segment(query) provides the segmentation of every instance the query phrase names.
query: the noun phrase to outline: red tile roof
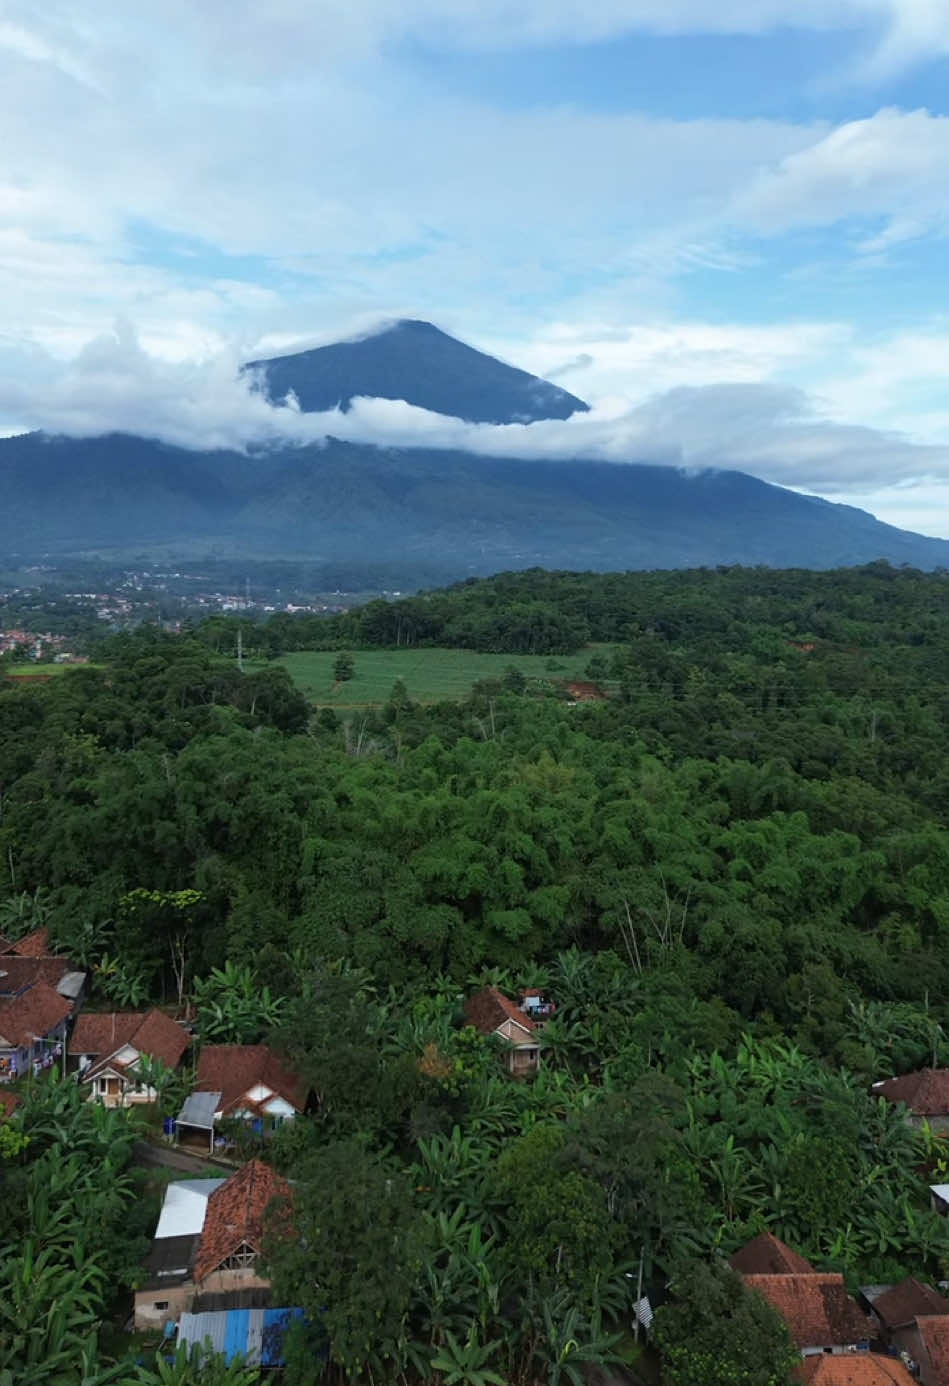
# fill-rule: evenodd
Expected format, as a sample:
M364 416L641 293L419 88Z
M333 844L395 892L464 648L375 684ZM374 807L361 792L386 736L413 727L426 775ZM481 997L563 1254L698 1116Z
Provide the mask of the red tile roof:
M809 1386L916 1386L914 1379L899 1359L873 1353L817 1355L805 1359L799 1371L801 1380Z
M0 1042L16 1048L33 1044L34 1038L44 1038L71 1014L71 1003L44 982L39 982L20 996L0 1001Z
M48 955L52 952L49 943L49 930L44 927L27 934L15 943L10 951L14 954L26 957L39 957Z
M465 1014L468 1022L484 1035L494 1034L506 1022L511 1020L523 1027L526 1032L533 1032L536 1028L534 1021L496 987L492 986L483 990L472 997L465 1004Z
M949 1315L949 1301L933 1288L912 1278L908 1278L878 1297L871 1307L885 1328L892 1329L908 1325L919 1315Z
M258 1084L263 1084L293 1106L298 1113L304 1110L308 1093L305 1083L288 1069L268 1045L204 1045L200 1055L195 1091L222 1093L220 1110L225 1116L238 1107L243 1107L250 1111L259 1111L262 1106L247 1099L246 1094Z
M949 1386L949 1317L941 1316L918 1316L916 1322L924 1354L931 1368L928 1379L935 1386Z
M811 1273L815 1270L810 1263L786 1244L766 1230L736 1251L729 1259L731 1268L743 1275Z
M22 1099L18 1094L0 1086L0 1121L8 1118L17 1107L21 1105Z
M12 954L0 956L0 993L17 993L30 986L42 981L53 987L57 986L69 969L67 962L63 959L51 956L23 956Z
M891 1102L903 1102L915 1115L926 1116L949 1115L949 1068L938 1069L925 1069L875 1084L872 1089L873 1095L882 1097Z
M291 1197L290 1185L259 1159L244 1166L213 1192L209 1198L195 1264L194 1279L199 1282L219 1268L224 1261L244 1244L259 1252L261 1247L265 1211L273 1199Z
M768 1299L785 1320L793 1340L799 1349L819 1347L843 1347L871 1337L872 1330L870 1323L847 1292L842 1274L812 1273L789 1274L754 1274L744 1276L745 1284Z
M147 1012L109 1013L83 1013L78 1018L67 1049L71 1056L87 1054L97 1056L97 1061L83 1072L84 1081L88 1081L108 1058L127 1045L144 1054L160 1060L170 1068L176 1068L190 1042L190 1035L182 1026L159 1010L153 1009Z

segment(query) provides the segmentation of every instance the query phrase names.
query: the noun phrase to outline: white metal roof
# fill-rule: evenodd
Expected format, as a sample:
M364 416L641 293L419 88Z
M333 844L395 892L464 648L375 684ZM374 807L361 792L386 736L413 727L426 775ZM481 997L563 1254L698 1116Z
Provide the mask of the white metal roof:
M929 1186L931 1191L937 1198L949 1203L949 1184L938 1184Z
M203 1229L208 1197L226 1181L222 1178L207 1179L174 1181L167 1186L159 1220L155 1235L155 1240L171 1237L198 1235Z
M220 1109L222 1092L196 1092L188 1096L177 1119L180 1124L209 1130L213 1129L215 1113Z

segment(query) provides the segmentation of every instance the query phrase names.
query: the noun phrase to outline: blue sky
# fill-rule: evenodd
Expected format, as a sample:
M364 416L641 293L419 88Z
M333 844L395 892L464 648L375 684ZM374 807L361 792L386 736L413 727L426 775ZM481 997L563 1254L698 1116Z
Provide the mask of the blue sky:
M0 2L0 294L0 428L136 428L197 445L286 426L254 418L233 377L240 359L371 329L379 320L418 315L538 373L550 373L596 406L587 431L469 438L486 450L584 450L617 458L729 466L860 505L903 526L949 536L949 310L946 263L949 192L949 5L939 0L576 0L366 0L348 9L324 1L162 0L159 5ZM364 410L366 436L435 437L445 426L412 411Z

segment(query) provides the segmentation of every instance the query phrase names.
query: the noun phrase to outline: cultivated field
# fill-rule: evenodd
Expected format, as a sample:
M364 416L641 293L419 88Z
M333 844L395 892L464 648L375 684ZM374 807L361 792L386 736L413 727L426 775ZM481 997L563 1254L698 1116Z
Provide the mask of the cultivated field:
M430 648L354 650L355 675L350 681L334 684L333 668L338 652L327 651L291 653L280 660L306 697L315 704L345 707L374 705L386 702L397 678L404 681L411 699L422 703L464 698L479 679L501 677L509 667L516 667L528 678L545 678L557 681L584 678L586 667L594 653L610 657L615 645L591 645L573 655L535 656L483 653L457 649Z

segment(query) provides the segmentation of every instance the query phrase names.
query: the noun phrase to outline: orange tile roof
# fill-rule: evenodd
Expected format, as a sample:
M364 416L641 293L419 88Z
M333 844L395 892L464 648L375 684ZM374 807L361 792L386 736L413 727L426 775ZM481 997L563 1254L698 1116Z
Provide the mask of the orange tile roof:
M24 956L13 954L0 956L0 993L17 993L30 986L42 981L55 988L69 970L67 962L63 959L48 955L38 956Z
M32 1045L35 1038L44 1038L71 1014L72 1004L44 982L39 982L21 995L11 999L0 1000L0 1041L13 1048Z
M917 1316L916 1323L924 1353L931 1368L929 1379L933 1386L949 1386L949 1317L943 1315L937 1316Z
M14 944L11 950L13 954L26 957L37 957L50 955L51 951L49 944L49 932L47 928L43 927L27 934Z
M916 1386L914 1379L899 1359L873 1353L822 1355L807 1357L799 1370L801 1380L808 1386Z
M535 1031L536 1027L531 1018L497 988L492 986L484 989L469 999L465 1006L465 1014L468 1022L484 1035L494 1034L507 1020L512 1020L529 1032Z
M842 1347L870 1338L872 1330L870 1323L847 1292L842 1274L812 1273L745 1275L745 1284L768 1299L784 1319L796 1346L801 1349L820 1347Z
M253 1160L238 1171L210 1195L195 1261L194 1279L198 1283L219 1268L223 1262L244 1244L259 1252L261 1248L265 1210L274 1199L291 1197L290 1185L261 1160Z
M794 1273L812 1273L814 1269L810 1263L786 1244L766 1230L737 1250L729 1259L731 1268L743 1275L783 1274Z
M200 1053L195 1091L222 1093L220 1109L225 1116L239 1106L251 1111L259 1111L260 1105L247 1099L246 1094L258 1084L263 1084L293 1106L298 1113L306 1107L307 1091L305 1083L288 1069L268 1045L205 1045Z
M84 1072L84 1080L88 1081L106 1059L128 1044L140 1053L162 1061L170 1068L176 1068L190 1042L190 1036L183 1026L155 1008L147 1012L82 1013L78 1018L69 1043L68 1051L71 1056L86 1054L97 1056L97 1061Z
M949 1114L949 1068L935 1069L926 1068L919 1071L883 1081L874 1085L871 1091L874 1096L881 1096L892 1102L903 1102L915 1115L928 1116Z

